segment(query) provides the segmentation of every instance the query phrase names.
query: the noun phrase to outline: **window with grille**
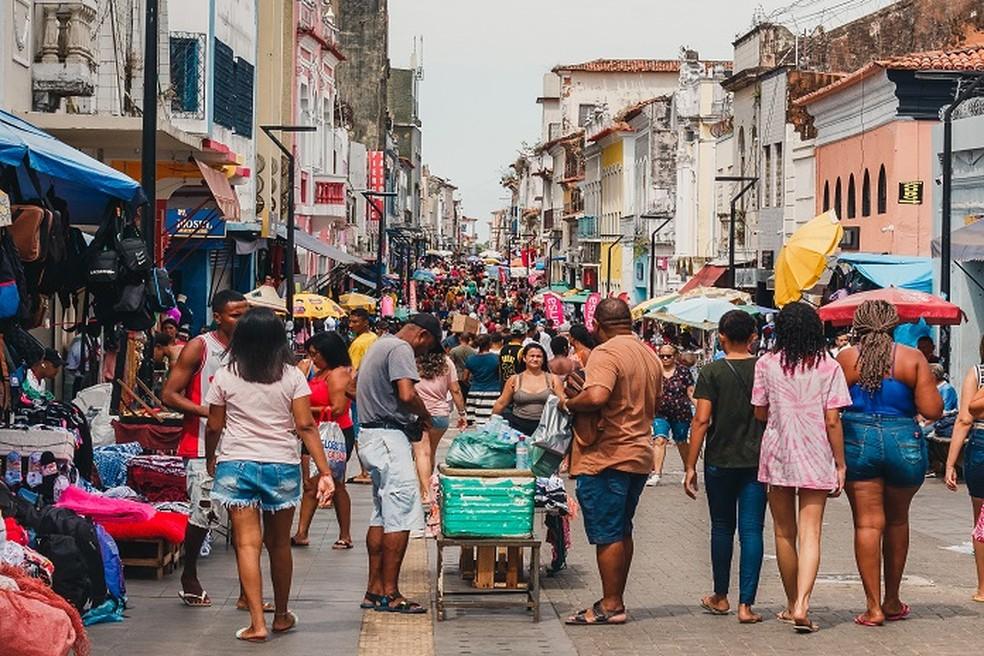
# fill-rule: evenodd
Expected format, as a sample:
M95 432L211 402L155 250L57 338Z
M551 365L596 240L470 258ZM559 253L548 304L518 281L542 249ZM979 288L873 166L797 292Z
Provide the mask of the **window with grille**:
M204 94L205 82L203 53L205 41L205 34L172 32L169 40L170 58L171 95L170 103L172 112L178 117L204 119Z
M784 204L784 172L783 143L776 143L774 147L775 167L775 205L781 208Z
M252 137L253 129L253 100L254 66L238 56L234 61L235 79L234 120L233 127L236 133L248 138Z

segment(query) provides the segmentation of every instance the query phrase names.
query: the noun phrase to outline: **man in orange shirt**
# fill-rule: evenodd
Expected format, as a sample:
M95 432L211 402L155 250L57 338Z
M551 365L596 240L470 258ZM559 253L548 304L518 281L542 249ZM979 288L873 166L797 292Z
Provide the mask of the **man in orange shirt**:
M568 376L566 408L577 415L570 470L576 481L576 494L581 506L588 540L596 546L596 556L603 587L603 597L590 608L582 610L567 619L567 623L580 625L623 624L627 618L623 597L633 554L632 522L638 502L653 464L651 429L662 379L661 366L654 354L632 332L631 311L621 299L608 298L599 303L595 314L597 347L592 350L583 373L576 371Z

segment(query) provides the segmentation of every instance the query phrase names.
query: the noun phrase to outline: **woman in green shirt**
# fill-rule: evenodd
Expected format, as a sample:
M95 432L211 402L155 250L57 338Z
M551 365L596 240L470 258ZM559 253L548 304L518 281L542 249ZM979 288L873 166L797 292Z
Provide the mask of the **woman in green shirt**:
M742 623L758 623L763 618L752 610L757 591L764 550L763 531L767 496L766 486L758 481L759 450L762 432L760 423L755 419L751 398L756 359L750 353L750 346L756 337L756 326L752 317L740 309L725 313L719 324L719 338L726 356L707 365L701 371L695 388L696 412L693 420L684 486L687 495L696 499L697 484L696 464L706 437L705 466L705 484L711 522L711 552L714 586L714 593L701 599L700 605L711 614L723 615L730 612L728 594L735 533L737 528L741 547L740 562L738 620Z

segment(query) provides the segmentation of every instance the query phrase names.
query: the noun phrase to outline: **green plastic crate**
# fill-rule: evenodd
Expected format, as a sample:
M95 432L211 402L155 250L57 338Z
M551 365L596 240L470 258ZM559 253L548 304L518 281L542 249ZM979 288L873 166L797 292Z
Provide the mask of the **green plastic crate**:
M480 538L492 537L523 538L532 536L533 526L535 479L531 477L477 477L440 475L442 535L451 538L475 537Z

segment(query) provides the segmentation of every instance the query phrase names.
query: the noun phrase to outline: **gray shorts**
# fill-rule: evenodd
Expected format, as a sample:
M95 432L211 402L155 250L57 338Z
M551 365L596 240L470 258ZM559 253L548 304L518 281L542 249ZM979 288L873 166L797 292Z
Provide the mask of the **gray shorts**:
M189 524L204 529L208 529L218 526L225 526L227 522L227 512L221 504L212 504L211 493L214 481L213 477L207 473L206 458L191 458L185 460L186 486L189 499L190 511Z
M386 533L421 530L425 527L417 476L410 443L405 434L399 430L362 428L357 436L358 453L361 461L372 479L374 507L369 526L381 526Z

